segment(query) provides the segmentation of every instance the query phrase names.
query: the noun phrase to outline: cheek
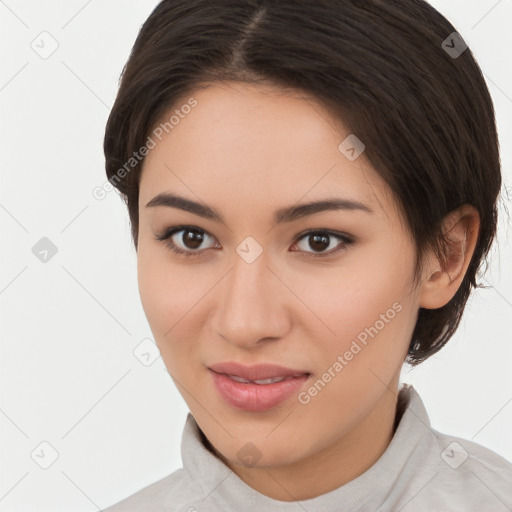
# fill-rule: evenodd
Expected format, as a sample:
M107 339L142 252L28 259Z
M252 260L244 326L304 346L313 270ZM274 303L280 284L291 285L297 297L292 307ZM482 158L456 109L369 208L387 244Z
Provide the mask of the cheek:
M180 361L182 365L184 360L192 357L197 348L193 341L200 339L199 332L204 322L204 318L200 317L209 299L205 296L216 280L209 270L200 271L182 268L178 265L171 264L164 251L141 246L137 259L138 287L142 305L156 343L168 368L178 366L175 362Z
M377 262L373 255L358 255L358 259L337 269L328 269L328 278L308 278L303 283L301 292L321 321L312 316L315 326L310 322L311 329L316 331L309 333L312 338L317 338L326 358L324 364L335 361L338 355L350 351L346 356L352 360L357 360L366 365L377 360L395 365L407 345L416 316L414 300L415 294L411 293L412 261L408 253L401 256L388 251L388 257L383 250Z
M138 286L142 305L148 321L158 344L162 344L165 340L171 338L179 325L179 319L185 315L187 306L189 310L193 297L189 297L193 292L193 283L187 282L183 272L169 264L161 250L140 245L137 262Z
M137 262L138 287L142 305L149 323L155 335L161 331L164 327L163 323L165 318L164 312L167 308L167 301L170 294L166 293L167 288L166 277L162 272L162 265L155 262L150 249L146 249L144 245L139 242L139 246Z
M410 281L412 266L405 255L402 259L381 257L379 265L371 266L364 257L358 258L357 262L329 273L330 279L309 280L304 284L303 293L308 293L322 322L312 315L307 323L310 354L315 368L315 380L300 398L309 404L302 410L304 415L312 419L311 408L321 412L327 430L339 428L340 422L356 424L376 402L399 371L406 356L417 313L414 301L414 294L410 294ZM346 411L352 411L353 416L347 418Z

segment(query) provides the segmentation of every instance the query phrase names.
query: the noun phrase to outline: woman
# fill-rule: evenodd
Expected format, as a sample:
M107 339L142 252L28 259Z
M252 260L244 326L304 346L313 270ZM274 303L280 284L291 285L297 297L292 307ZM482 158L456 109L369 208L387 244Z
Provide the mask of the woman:
M110 508L109 512L152 510L187 511L340 511L508 510L512 508L512 464L485 447L434 431L419 395L412 386L398 386L402 363L419 364L442 348L454 333L496 232L496 204L501 184L500 161L492 101L479 68L466 44L447 20L424 1L262 0L163 0L142 27L126 66L105 133L106 170L110 182L119 190L128 207L138 262L139 287L143 308L166 366L190 410L182 437L183 468Z

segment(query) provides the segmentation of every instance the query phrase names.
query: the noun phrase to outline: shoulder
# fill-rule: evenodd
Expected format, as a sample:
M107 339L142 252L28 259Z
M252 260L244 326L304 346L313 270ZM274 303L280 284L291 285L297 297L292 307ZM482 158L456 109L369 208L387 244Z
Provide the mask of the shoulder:
M404 411L394 437L387 451L384 455L386 470L391 471L390 480L390 488L379 511L421 512L448 510L452 512L479 512L483 511L504 512L512 510L512 463L490 449L472 441L440 432L432 427L422 400L412 385L405 385L401 390L397 407L401 407Z
M104 509L104 512L140 512L158 510L178 510L195 500L195 498L189 475L182 467L180 469L140 490L108 508Z
M419 477L414 478L416 486L412 491L417 493L409 504L411 512L415 504L421 506L415 510L423 510L422 505L428 510L445 510L467 512L471 511L478 512L483 510L508 511L512 509L512 463L488 448L469 440L441 433L431 427L430 443L428 454L419 470ZM406 507L403 512L410 510Z
M447 466L452 470L451 475L455 471L462 469L460 473L476 471L484 473L489 472L493 474L497 479L502 480L508 483L512 483L512 463L492 450L477 443L466 439L441 433L431 428L435 445L440 453L440 457L445 464L442 467Z

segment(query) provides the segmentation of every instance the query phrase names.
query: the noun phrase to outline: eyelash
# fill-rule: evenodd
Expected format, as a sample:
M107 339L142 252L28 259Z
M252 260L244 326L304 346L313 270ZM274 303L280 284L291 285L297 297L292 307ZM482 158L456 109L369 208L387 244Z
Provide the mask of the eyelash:
M170 239L173 235L181 231L197 231L213 238L208 232L195 226L186 225L170 227L154 238L159 241L163 241L168 249L181 256L190 257L196 257L201 256L204 250L192 251L185 251L177 247L175 243ZM315 234L321 234L335 237L342 241L340 248L323 253L316 253L304 252L310 257L315 258L332 256L332 255L341 251L350 245L354 243L354 239L348 235L328 230L316 229L318 230L310 230L303 233L298 236L294 245L308 236Z

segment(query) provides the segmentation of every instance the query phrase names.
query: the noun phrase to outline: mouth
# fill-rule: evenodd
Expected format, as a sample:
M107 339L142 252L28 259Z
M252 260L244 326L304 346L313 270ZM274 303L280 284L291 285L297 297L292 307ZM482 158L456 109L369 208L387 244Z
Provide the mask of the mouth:
M279 379L283 380L289 378L301 377L311 372L289 368L274 364L259 364L247 366L234 362L226 362L210 365L208 368L212 371L232 377L239 382L255 382L263 385L272 383L272 379ZM275 380L277 383L279 380Z
M310 372L300 371L276 365L264 365L244 366L233 363L222 363L224 364L213 365L208 368L211 373L214 386L222 399L229 405L239 410L258 412L265 411L276 407L290 398L300 390L311 376Z
M299 374L292 376L282 376L272 377L265 379L250 380L235 375L227 374L221 374L226 376L237 382L242 383L262 385L266 385L284 381L284 380L288 380L303 376L303 374Z

